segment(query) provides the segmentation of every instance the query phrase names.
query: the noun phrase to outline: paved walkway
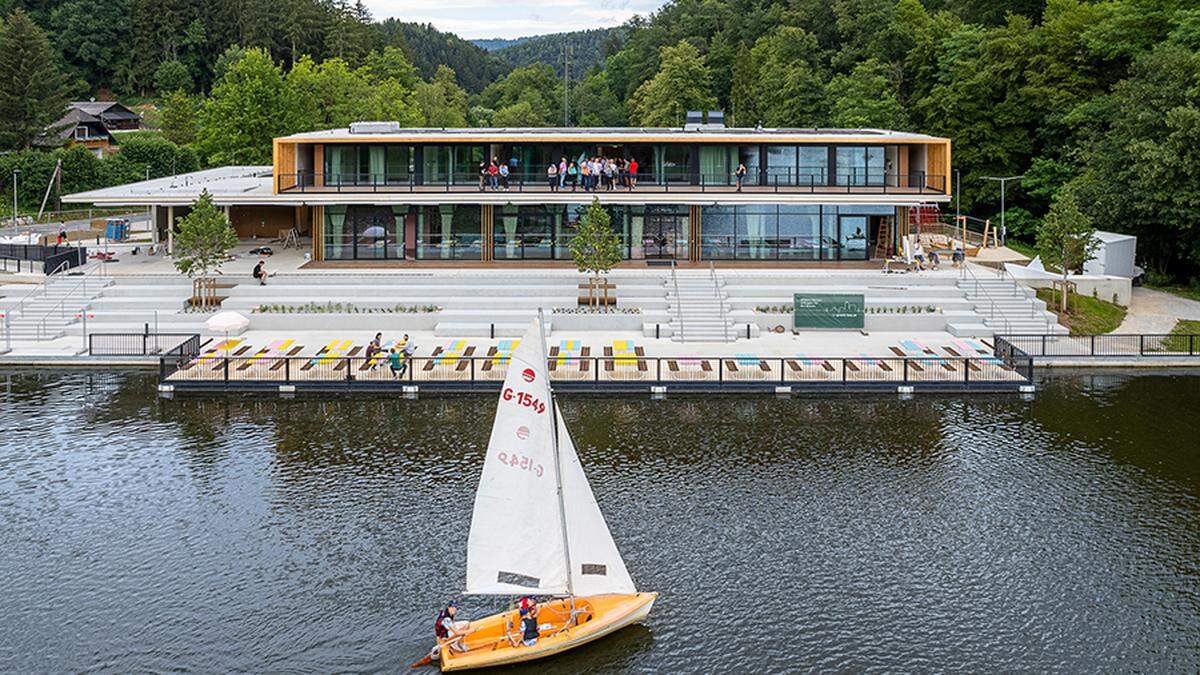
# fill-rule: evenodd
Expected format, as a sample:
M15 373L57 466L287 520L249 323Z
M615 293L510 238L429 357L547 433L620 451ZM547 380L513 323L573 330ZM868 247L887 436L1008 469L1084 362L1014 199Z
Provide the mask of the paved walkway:
M1143 287L1134 287L1131 304L1125 320L1115 332L1131 334L1158 334L1169 333L1179 319L1200 320L1200 302L1163 292Z

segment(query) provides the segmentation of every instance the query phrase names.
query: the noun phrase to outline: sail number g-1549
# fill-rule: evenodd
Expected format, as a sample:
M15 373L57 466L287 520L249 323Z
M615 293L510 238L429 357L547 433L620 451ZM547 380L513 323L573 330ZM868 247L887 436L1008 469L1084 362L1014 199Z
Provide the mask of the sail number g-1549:
M545 413L546 405L537 398L528 393L515 391L510 387L506 387L502 393L502 399L506 401L514 401L519 405L530 408L539 414Z

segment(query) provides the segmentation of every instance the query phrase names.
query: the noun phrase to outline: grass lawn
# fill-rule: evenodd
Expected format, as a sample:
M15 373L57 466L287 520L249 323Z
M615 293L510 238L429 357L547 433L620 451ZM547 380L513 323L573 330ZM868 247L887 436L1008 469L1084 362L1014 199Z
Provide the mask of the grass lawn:
M1009 238L1005 245L1010 249L1031 259L1037 256L1038 252L1035 246L1024 242Z
M1193 352L1200 347L1200 340L1186 336L1200 335L1200 321L1179 319L1170 334L1178 337L1169 337L1163 340L1161 347L1158 351Z
M1146 287L1151 289L1168 293L1178 296L1193 300L1200 301L1200 286L1192 285L1174 285L1160 286L1147 284Z
M1110 333L1118 328L1124 320L1127 312L1126 308L1097 298L1072 293L1068 294L1068 313L1064 316L1059 315L1059 323L1067 327L1071 334L1086 335ZM1037 290L1037 297L1046 302L1049 309L1057 314L1060 301L1059 291L1046 288Z

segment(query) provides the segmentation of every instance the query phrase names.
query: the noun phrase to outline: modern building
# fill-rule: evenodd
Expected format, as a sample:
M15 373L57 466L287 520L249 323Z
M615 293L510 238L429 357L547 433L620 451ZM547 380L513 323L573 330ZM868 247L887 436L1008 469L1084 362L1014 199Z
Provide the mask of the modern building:
M915 216L950 200L951 141L929 135L870 129L743 129L712 125L660 128L411 129L388 123L360 123L349 127L275 138L272 167L227 167L67 196L69 202L152 207L165 241L172 238L166 223L176 221L204 188L227 210L240 236L273 237L292 228L311 239L313 264L358 260L378 264L518 264L522 261L569 261L569 243L583 208L595 197L609 210L626 259L637 265L661 261L744 261L757 264L862 262L890 254ZM549 164L597 156L637 162L636 184L586 191L579 185L551 186L546 170ZM494 159L508 168L508 179L482 180L479 166ZM740 162L748 170L740 191L734 176Z

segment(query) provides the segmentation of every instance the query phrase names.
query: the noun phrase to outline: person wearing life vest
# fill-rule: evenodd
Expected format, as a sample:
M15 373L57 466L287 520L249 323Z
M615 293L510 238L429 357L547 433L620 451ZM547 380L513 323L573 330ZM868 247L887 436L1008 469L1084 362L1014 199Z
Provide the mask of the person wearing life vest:
M469 651L464 639L469 633L469 621L459 621L455 619L457 612L457 602L452 600L447 605L437 616L435 620L434 630L438 643L431 652L431 657L436 658L442 644L448 644L451 650L457 652L464 652Z
M519 604L519 613L521 617L522 643L526 646L535 646L539 637L538 616L538 608L536 600L528 595L520 599Z

